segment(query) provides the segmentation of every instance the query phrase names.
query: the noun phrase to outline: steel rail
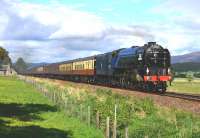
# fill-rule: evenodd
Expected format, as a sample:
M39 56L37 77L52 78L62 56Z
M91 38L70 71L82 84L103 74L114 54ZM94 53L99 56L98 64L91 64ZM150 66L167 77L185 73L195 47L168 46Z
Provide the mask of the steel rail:
M199 101L200 103L200 95L194 94L179 93L171 92L168 92L164 93L164 96L173 97L187 100L195 101Z

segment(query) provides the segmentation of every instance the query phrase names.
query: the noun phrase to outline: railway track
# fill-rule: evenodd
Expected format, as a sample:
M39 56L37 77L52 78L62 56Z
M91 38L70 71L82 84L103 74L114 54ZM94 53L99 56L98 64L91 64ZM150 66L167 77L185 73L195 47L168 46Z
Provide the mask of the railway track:
M187 100L193 101L197 101L200 102L200 94L190 94L184 93L170 92L166 92L163 94L152 92L140 91L136 91L138 92L145 93L149 94L158 95L164 96L177 98ZM95 84L95 85L100 86L112 88L116 89L127 90L133 90L135 89L127 88L123 88L111 86L99 85Z
M200 95L188 94L182 93L168 92L167 92L163 95L165 96L178 98L188 100L195 101L199 101L200 103Z

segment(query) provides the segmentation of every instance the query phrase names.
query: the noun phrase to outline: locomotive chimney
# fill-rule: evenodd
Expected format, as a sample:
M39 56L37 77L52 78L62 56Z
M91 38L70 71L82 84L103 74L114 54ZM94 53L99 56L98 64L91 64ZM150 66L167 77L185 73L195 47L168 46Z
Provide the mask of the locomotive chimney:
M148 45L151 46L156 44L156 42L148 42Z

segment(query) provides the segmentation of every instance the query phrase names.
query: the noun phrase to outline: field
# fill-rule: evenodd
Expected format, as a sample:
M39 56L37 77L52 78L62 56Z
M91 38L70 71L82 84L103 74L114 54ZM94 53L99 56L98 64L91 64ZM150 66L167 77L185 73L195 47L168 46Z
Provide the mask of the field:
M156 105L151 98L138 99L137 97L131 97L127 96L119 95L115 93L110 89L104 88L96 88L92 86L87 86L85 85L81 87L77 86L80 84L69 84L71 83L55 80L46 79L38 78L31 78L29 77L24 80L32 80L29 82L34 85L36 84L40 87L42 87L43 92L51 98L56 99L57 103L61 105L61 107L65 106L67 100L67 105L71 110L72 108L74 113L70 112L71 115L77 117L80 115L80 108L87 112L88 107L90 107L91 115L91 122L94 123L90 125L95 125L95 121L97 110L100 114L99 126L101 130L105 132L105 123L106 117L110 117L110 126L113 130L114 122L114 108L117 104L117 134L119 138L124 138L126 128L128 128L128 134L130 138L142 138L146 137L153 138L170 138L193 138L200 137L200 118L199 114L194 114L187 112L180 111L179 109L165 107ZM93 87L92 91L89 87ZM81 114L86 114L82 111Z
M194 79L194 80L190 82L189 83L187 79L181 78L177 78L172 82L172 86L170 86L168 87L168 91L178 92L183 93L198 94L200 94L200 79Z
M3 138L102 138L103 136L102 132L92 127L89 127L75 118L66 116L65 113L56 106L50 100L45 97L30 85L18 80L15 78L0 77L0 137Z

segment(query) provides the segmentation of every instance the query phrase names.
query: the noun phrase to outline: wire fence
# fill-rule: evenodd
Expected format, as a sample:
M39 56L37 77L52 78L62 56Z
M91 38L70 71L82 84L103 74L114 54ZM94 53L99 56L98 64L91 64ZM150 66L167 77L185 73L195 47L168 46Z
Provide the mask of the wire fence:
M46 85L43 83L34 80L24 76L18 76L18 78L26 83L30 84L46 97L51 100L54 104L62 110L64 110L65 114L70 117L74 117L79 119L80 121L85 123L89 126L95 127L103 131L105 135L105 138L129 138L129 130L128 125L124 125L124 127L119 129L118 128L117 120L118 116L118 106L116 103L115 106L111 109L113 109L110 116L106 116L101 113L105 111L99 111L98 109L94 108L93 103L89 103L85 101L82 101L78 100L69 94L69 91L66 89L62 89L57 87ZM147 136L144 138L148 138Z
M104 93L104 91L97 91L95 92L98 102L96 98L92 97L84 91L83 94L86 94L85 97L74 96L78 89L71 90L71 86L61 88L55 85L38 80L32 79L31 77L21 76L19 74L18 78L26 83L30 84L35 88L41 93L49 99L60 109L65 112L67 116L79 119L82 122L89 126L94 127L101 130L104 134L105 138L135 138L162 137L194 137L198 137L197 134L199 133L192 133L198 131L190 124L193 124L192 119L188 120L187 114L183 115L182 113L176 112L170 116L173 120L169 122L164 118L157 115L157 110L152 101L147 99L141 100L136 100L132 101L129 99L124 98L120 95L114 95L109 92ZM142 120L141 118L146 116L147 114L149 118ZM99 100L99 96L101 99L103 94L104 101ZM177 118L181 115L181 119ZM186 129L182 126L187 126ZM102 95L97 95L100 93Z

